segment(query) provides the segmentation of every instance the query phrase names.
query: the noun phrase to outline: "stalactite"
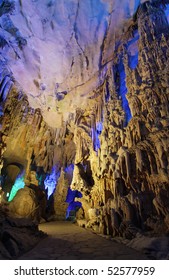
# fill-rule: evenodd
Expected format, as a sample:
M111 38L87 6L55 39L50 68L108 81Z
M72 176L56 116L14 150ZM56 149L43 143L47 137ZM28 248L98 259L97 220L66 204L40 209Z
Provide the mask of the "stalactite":
M164 231L168 228L164 218L168 214L168 206L163 194L164 192L168 196L169 181L167 176L168 164L168 158L167 154L168 148L168 129L166 125L168 113L168 94L166 87L168 80L166 75L168 72L167 59L168 45L168 25L163 10L158 9L149 3L141 6L137 15L137 20L138 34L133 38L128 39L130 43L125 41L127 36L123 39L124 46L119 48L111 71L107 73L106 81L100 89L100 95L104 90L104 109L102 110L103 128L99 137L100 141L100 145L97 158L91 148L89 158L91 165L92 175L95 183L91 189L81 181L81 191L87 187L92 201L88 207L97 213L92 219L86 214L86 225L99 232L114 235L133 236L134 231L127 229L127 225L131 224L136 228L145 229L146 224L150 222L151 218L157 220L161 218L162 227ZM124 104L124 100L121 99L119 94L126 79L127 95L128 105L131 110L131 119L125 124L126 114ZM133 40L138 43L135 51L137 58L133 56L134 62L129 61L131 58L128 47ZM79 174L74 173L73 182L76 184L79 180ZM119 56L122 64L118 64ZM92 125L96 126L93 120ZM85 211L89 211L84 206ZM153 230L159 230L154 227Z

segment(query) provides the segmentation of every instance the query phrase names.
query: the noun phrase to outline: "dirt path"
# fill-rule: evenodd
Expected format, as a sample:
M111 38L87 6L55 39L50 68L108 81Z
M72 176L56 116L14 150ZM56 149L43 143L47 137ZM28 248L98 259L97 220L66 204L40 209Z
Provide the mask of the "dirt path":
M78 260L82 259L91 260L103 259L122 260L131 260L146 259L146 256L139 252L135 251L135 250L111 240L104 238L93 233L88 230L81 228L69 222L50 222L48 223L40 224L39 228L48 234L48 237L39 242L33 249L19 258L22 260L30 259L43 260L43 259L52 260L58 259L59 260Z

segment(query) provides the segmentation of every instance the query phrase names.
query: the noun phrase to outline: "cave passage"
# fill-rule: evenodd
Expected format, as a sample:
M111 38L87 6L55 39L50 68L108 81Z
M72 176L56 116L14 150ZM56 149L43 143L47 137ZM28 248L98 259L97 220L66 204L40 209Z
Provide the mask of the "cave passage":
M84 259L101 260L107 259L120 260L128 259L143 260L148 258L142 253L128 247L124 245L111 240L108 240L85 229L77 226L70 222L56 221L54 222L44 223L39 225L39 229L48 234L48 237L39 242L34 248L20 257L19 259L24 260L35 259L41 260L45 259L50 260L66 260L73 259L80 260Z

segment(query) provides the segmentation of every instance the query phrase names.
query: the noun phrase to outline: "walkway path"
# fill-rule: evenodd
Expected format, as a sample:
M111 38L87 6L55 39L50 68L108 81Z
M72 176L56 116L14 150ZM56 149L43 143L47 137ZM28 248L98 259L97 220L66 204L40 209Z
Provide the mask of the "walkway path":
M78 260L83 259L100 260L104 259L121 260L131 260L146 259L146 256L141 253L134 250L122 244L120 244L112 240L109 240L91 232L91 231L79 227L69 222L49 222L49 223L40 224L39 228L48 234L48 237L39 242L33 249L19 258L22 260L28 259L39 260L47 259L48 260Z

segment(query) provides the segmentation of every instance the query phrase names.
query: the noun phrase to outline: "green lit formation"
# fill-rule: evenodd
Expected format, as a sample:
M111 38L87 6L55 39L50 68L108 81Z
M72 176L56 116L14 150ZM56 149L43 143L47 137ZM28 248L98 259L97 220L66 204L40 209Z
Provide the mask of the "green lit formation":
M11 190L8 201L12 201L19 189L24 188L25 183L24 182L24 176L16 178L15 182Z

